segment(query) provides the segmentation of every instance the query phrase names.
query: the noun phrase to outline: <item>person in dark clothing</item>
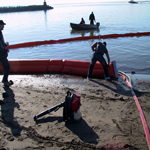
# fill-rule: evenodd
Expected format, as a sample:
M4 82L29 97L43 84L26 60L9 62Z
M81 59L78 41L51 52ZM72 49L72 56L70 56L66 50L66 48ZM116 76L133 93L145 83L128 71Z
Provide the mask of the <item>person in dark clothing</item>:
M108 67L110 63L110 59L107 48L106 47L106 42L100 43L102 42L95 42L97 43L93 43L91 46L91 48L93 51L94 52L93 55L90 65L88 73L87 79L90 79L92 75L93 69L96 62L99 61L103 67L104 71L105 77L106 80L110 80L109 74L108 71ZM107 58L108 63L107 65L106 61L103 56L105 53Z
M95 17L93 13L94 12L92 12L89 17L90 23L92 25L94 25Z
M85 22L83 18L81 18L81 20L80 24L85 24Z
M4 30L4 25L7 25L2 21L4 20L0 20L0 62L3 68L3 76L2 83L4 83L4 85L8 85L8 87L10 83L8 82L8 78L9 74L10 66L9 62L7 58L9 50L7 48L5 48L9 45L5 43L4 40L2 32L3 28Z

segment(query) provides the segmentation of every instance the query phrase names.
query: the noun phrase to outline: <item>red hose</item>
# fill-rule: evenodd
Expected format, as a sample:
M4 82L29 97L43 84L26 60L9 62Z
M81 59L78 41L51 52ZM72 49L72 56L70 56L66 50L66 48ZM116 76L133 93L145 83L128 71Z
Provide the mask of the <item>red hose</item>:
M124 74L120 73L119 74L119 75L122 79L126 81L127 84L130 89L136 104L140 114L141 119L143 126L147 141L149 149L150 150L150 134L146 120L144 116L144 114L142 110L141 106L136 96L136 94L135 94L133 89L130 83L127 79Z

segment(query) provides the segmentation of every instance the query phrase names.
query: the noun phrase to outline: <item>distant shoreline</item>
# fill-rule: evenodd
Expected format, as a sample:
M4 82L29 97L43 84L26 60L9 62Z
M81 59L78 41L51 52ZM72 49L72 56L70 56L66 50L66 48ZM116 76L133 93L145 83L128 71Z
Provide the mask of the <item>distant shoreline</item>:
M23 6L9 7L0 7L0 13L17 12L32 11L47 10L52 9L54 8L48 5L30 5L28 6Z

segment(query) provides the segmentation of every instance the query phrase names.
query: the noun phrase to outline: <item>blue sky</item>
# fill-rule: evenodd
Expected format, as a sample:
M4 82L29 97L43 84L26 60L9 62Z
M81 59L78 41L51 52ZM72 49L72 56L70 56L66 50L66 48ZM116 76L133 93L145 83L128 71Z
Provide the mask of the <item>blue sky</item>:
M74 3L85 3L89 2L87 3L92 2L127 2L130 0L81 0L83 1L79 0L46 0L47 4L51 6L55 4L59 4ZM16 6L20 5L18 6L23 5L39 5L43 4L44 0L1 0L0 5L1 6ZM137 1L150 1L150 0L134 0Z
M0 5L1 6L10 6L25 5L38 5L43 4L44 0L1 0ZM129 1L127 0L81 0L83 1L79 0L70 0L72 1L68 0L46 0L47 4L50 5L58 4L71 3L79 3L94 2L110 2L125 1ZM141 1L143 0L139 0Z

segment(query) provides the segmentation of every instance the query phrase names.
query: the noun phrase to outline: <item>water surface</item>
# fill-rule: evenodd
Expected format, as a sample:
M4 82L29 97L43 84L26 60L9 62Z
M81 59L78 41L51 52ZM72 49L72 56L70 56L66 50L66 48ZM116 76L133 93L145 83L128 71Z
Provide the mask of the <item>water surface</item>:
M46 11L25 12L11 13L0 14L2 19L7 23L3 32L5 39L5 41L9 41L10 45L15 44L35 41L54 40L77 37L85 36L113 34L135 33L140 32L150 32L150 3L146 3L142 2L135 5L130 4L126 2L122 2L120 3L102 3L67 5L58 5L54 6L53 5L54 9ZM109 39L104 39L107 43L107 47L110 55L111 61L116 60L118 69L119 70L126 72L136 71L137 73L150 74L150 42L150 36L142 36L140 37L129 37ZM65 59L82 60L91 61L92 51L90 47L92 43L98 41L99 39L95 40L75 41L59 44L51 44L32 47L15 49L11 49L9 55L8 59ZM86 23L89 23L89 16L92 11L94 12L97 22L100 22L101 26L99 31L76 31L72 30L70 26L70 22L79 23L81 18L83 17ZM104 41L103 38L99 40Z

